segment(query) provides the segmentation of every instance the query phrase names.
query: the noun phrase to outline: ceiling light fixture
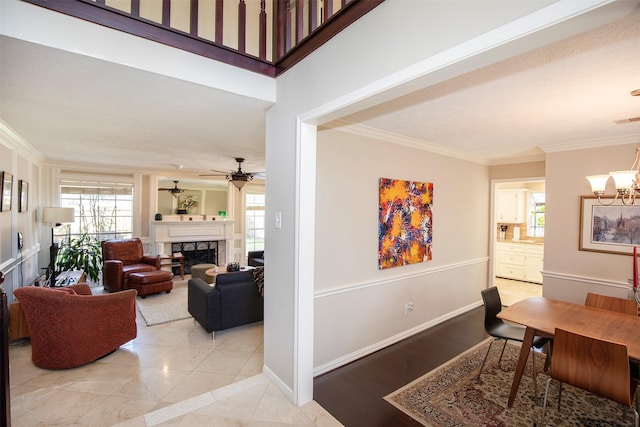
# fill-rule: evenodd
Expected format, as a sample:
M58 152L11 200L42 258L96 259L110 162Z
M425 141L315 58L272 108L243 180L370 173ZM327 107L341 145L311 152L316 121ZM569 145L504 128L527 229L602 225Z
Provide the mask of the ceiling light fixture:
M636 149L635 160L630 170L610 171L608 175L597 175L587 176L586 178L591 184L592 191L597 198L599 203L607 206L612 204L620 197L624 205L630 205L634 204L636 196L640 191L640 147ZM614 199L609 203L604 203L601 198L605 195L607 182L611 176L614 180L616 191Z

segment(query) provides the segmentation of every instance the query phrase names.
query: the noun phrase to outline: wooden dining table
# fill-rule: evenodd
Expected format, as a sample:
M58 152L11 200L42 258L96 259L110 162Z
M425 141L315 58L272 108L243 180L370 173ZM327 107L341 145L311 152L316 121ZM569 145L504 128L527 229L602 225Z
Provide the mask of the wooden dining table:
M525 326L526 330L513 380L508 402L508 407L512 407L515 399L531 348L534 336L540 336L553 338L556 328L604 340L611 341L626 345L630 360L640 361L640 318L598 308L542 297L533 297L521 301L503 309L497 316L503 320Z

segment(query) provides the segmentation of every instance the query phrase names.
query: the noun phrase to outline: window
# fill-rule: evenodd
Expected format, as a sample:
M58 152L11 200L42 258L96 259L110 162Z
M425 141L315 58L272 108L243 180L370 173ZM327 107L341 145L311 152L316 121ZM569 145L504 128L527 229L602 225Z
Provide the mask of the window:
M528 205L528 228L529 226L528 235L534 237L544 237L545 215L545 192L529 192L530 195Z
M249 251L264 250L265 222L265 194L258 194L246 193L246 250Z
M86 233L100 240L132 237L133 215L133 185L129 183L76 181L64 180L60 182L60 207L73 207L75 212L75 222L69 225L69 232L71 236L75 236Z

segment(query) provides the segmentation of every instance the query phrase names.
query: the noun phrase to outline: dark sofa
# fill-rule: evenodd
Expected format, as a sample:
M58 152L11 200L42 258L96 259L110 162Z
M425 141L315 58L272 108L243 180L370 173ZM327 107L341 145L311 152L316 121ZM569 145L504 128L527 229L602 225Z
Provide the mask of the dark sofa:
M216 275L215 288L201 279L189 279L188 284L188 311L205 330L210 333L264 320L264 298L260 293L257 284L254 280L252 270L220 274Z
M249 251L248 254L248 265L257 267L260 266L264 266L264 250L260 251Z

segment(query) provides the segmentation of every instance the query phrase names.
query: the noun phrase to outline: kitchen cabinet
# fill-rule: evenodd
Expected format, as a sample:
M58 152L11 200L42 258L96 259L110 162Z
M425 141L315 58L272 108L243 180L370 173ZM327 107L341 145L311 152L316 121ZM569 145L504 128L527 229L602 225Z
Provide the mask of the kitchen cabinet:
M501 277L537 283L541 284L543 280L542 275L544 249L542 245L513 242L497 242L496 247L496 261L495 265L496 271L496 276Z
M539 245L526 245L525 273L525 280L531 282L542 284L543 280L542 272L543 268L543 246Z
M526 190L518 189L501 189L496 191L496 218L498 223L525 223L525 202Z

